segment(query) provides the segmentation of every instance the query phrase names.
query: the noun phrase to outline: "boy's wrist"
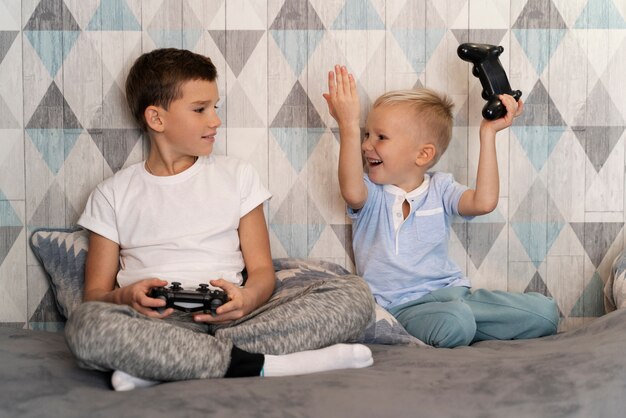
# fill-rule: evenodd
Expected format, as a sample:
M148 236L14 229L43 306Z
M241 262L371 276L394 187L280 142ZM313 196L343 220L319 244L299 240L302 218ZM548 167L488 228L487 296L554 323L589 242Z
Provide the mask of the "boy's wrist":
M486 140L495 140L495 139L497 132L495 129L488 124L481 124L479 132L479 136L481 141Z
M355 135L359 137L360 137L360 129L358 121L354 122L346 123L339 123L339 133L341 136L345 136L349 135L351 136Z

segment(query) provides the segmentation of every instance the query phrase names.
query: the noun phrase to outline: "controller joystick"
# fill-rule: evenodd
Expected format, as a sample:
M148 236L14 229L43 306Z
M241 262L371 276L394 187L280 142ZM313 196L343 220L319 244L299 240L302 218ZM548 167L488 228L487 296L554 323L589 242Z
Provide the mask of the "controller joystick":
M170 307L184 312L199 312L210 313L216 316L216 309L228 301L226 293L221 290L210 289L208 284L204 283L200 284L196 290L190 291L184 289L179 282L172 282L169 288L163 287L156 287L151 289L148 294L149 297L165 300L166 306L157 309L161 312Z
M473 63L472 74L480 80L483 89L481 95L487 102L483 108L482 114L485 119L494 120L504 116L506 113L506 108L497 96L501 94L506 94L510 95L517 101L522 95L521 90L512 90L505 72L499 59L499 57L504 50L503 46L496 46L487 44L463 43L457 49L457 54L462 60Z

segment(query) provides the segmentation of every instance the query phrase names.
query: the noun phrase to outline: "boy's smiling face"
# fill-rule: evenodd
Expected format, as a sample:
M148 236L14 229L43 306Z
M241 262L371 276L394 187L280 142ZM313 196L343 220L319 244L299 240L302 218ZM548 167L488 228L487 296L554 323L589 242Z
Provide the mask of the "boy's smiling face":
M419 124L413 111L400 104L378 106L372 109L367 118L365 129L365 137L362 145L362 149L365 160L369 178L376 184L392 184L408 192L418 187L422 182L424 168L420 168L416 163L421 147Z
M198 156L211 154L215 140L217 129L222 123L217 113L216 106L219 100L219 92L215 82L204 80L191 80L182 84L180 88L182 93L181 97L172 101L167 110L160 108L159 113L162 123L162 129L161 134L168 139L167 143L173 153L184 155Z

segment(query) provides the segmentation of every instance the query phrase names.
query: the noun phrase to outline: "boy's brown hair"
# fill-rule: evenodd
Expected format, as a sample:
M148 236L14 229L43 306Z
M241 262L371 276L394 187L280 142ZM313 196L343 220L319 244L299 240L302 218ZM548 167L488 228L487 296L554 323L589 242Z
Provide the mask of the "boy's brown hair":
M125 86L127 102L134 118L144 132L148 132L148 127L144 117L144 112L147 107L153 105L167 109L172 101L181 97L182 93L181 87L184 82L195 80L215 81L217 77L216 67L208 57L186 50L171 48L155 49L138 57L131 68L127 78Z
M373 104L373 109L379 106L392 105L403 105L414 111L416 117L421 127L427 131L429 135L433 140L437 150L436 154L431 166L436 163L446 150L451 140L454 117L452 111L454 107L454 102L446 95L427 88L421 88L419 89L411 89L391 91L380 96Z

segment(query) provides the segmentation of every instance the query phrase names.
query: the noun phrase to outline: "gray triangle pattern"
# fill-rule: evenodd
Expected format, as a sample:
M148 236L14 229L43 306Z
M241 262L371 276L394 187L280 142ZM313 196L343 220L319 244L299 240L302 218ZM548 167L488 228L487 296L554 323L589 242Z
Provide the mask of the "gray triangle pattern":
M528 222L549 223L563 223L564 219L545 186L539 178L537 178L518 207L515 213L510 219L511 222L515 222L524 223Z
M11 47L19 32L17 31L0 31L0 64L3 60Z
M79 31L81 30L70 11L62 0L41 0L35 9L29 20L23 30L39 31L37 30L54 31Z
M4 260L24 227L22 226L0 226L0 266L4 261Z
M50 286L39 303L37 307L29 319L29 322L39 322L41 323L50 322L54 323L59 322L65 322L65 318L60 313L56 304L56 298L52 289Z
M289 193L285 198L277 211L272 218L272 223L279 224L291 223L283 220L294 220L293 211L295 206L294 202L302 199L306 199L306 205L307 209L306 218L306 225L325 225L326 222L316 205L314 199L311 198L308 193L303 192L306 188L297 186L303 186L300 180L298 180L291 189Z
M47 227L51 228L62 227L66 227L65 223L66 219L78 219L78 215L60 187L55 180L49 188L46 194L31 217L28 223L30 228Z
M505 29L452 29L451 31L459 43L464 43L468 42L477 43L481 43L493 45L499 45L508 31Z
M314 9L311 5L308 0L294 0L292 1L285 1L282 7L270 27L271 30L324 30L325 28L322 22Z
M352 224L330 224L331 228L340 242L341 242L352 263L355 264L355 260L352 245Z
M430 6L428 1L420 0L407 0L392 27L394 29L416 29L439 28L445 28L446 24L434 7Z
M552 296L547 287L543 279L539 273L536 271L531 280L524 291L524 293L534 292L539 293L548 297L552 297ZM558 305L557 307L559 311L559 315L562 319L565 316Z
M524 103L524 112L516 120L516 125L531 126L567 126L560 113L553 102L541 80L537 81Z
M469 124L469 100L466 100L460 108L456 111L454 119L454 126L467 127Z
M584 223L569 223L593 264L597 268L604 258L607 252L624 226L623 222L588 222Z
M122 168L130 153L142 136L141 130L137 129L93 129L88 131L94 142L97 146L113 172L116 172Z
M619 111L616 107L601 81L598 81L596 85L589 94L586 102L577 116L573 125L582 126L624 126L625 122Z
M264 30L209 30L209 33L220 50L234 74L237 78L265 32Z
M517 29L566 29L567 26L560 13L551 0L529 0L520 14L512 28Z
M11 111L10 111L8 106L2 97L0 95L0 114L3 116L0 120L0 129L15 129L20 128L18 121L14 118Z
M113 83L104 98L100 107L92 119L90 128L132 128L136 127L136 123L130 112L126 103L125 94L117 84Z
M572 127L575 134L591 163L598 173L601 169L623 134L625 127L621 126L605 127L590 126L586 127Z
M546 285L544 281L538 272L535 272L531 280L524 291L524 293L533 292L539 293L547 296L551 296Z
M226 111L228 123L228 127L245 127L249 128L258 127L265 127L264 123L239 83L236 83L228 93L229 103L236 103L236 111L230 112Z
M325 125L317 111L299 81L296 81L291 91L271 124L272 128L284 127L293 128L324 128ZM306 109L306 113L302 112Z
M26 127L30 129L80 129L82 128L78 120L55 83L52 82L31 118Z
M460 241L466 250L475 267L479 268L482 263L500 234L505 225L504 222L483 223L481 222L460 222L458 223L453 223L452 227Z

